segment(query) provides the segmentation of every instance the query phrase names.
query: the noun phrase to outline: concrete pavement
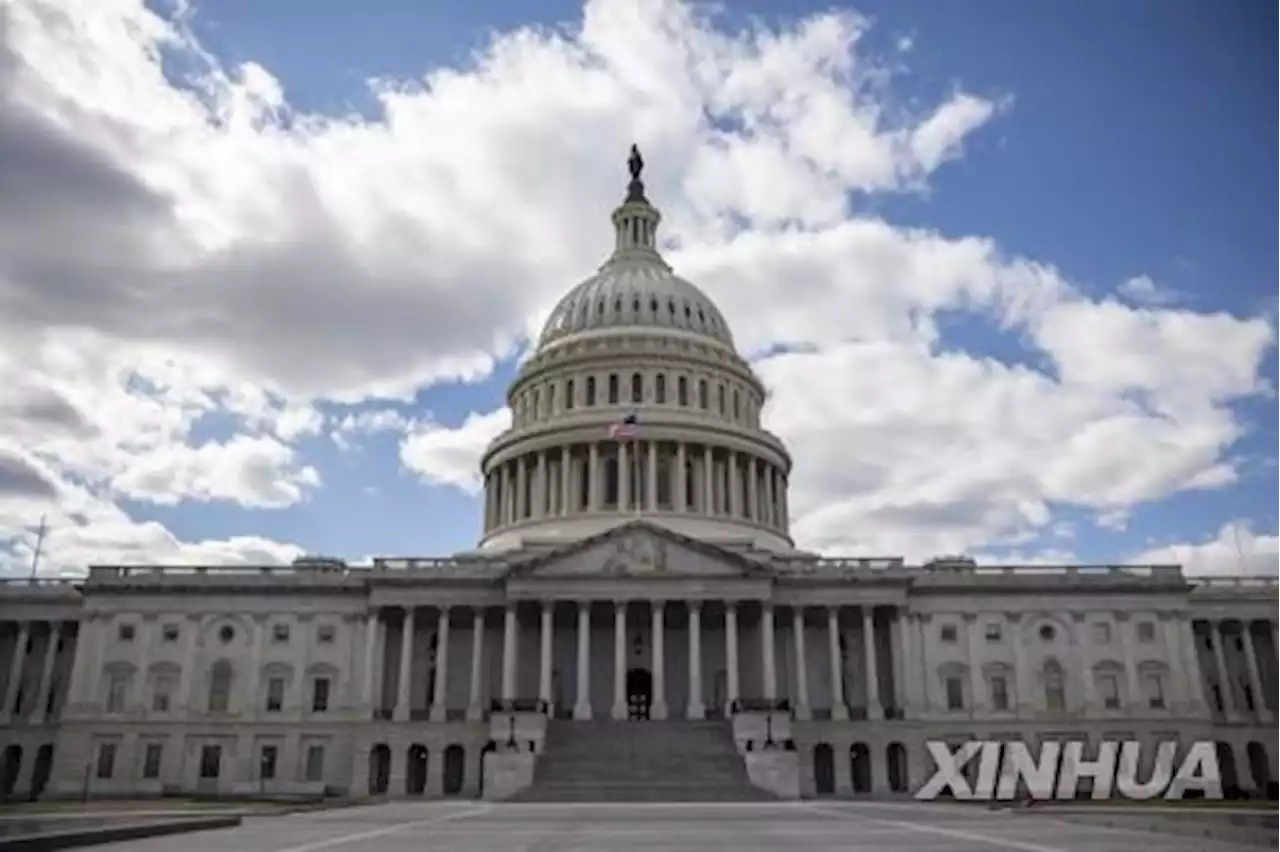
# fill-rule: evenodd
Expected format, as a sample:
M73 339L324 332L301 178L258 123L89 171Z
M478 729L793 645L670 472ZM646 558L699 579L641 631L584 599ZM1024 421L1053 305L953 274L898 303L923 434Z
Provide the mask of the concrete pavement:
M239 828L186 835L180 841L183 852L554 852L710 852L717 849L738 852L1080 852L1129 852L1158 843L1161 852L1238 852L1258 848L1198 838L1136 832L1057 819L1053 816L984 811L950 805L831 802L708 804L514 804L396 802L387 804L277 817L247 817ZM174 848L174 837L99 846L105 852L168 852Z

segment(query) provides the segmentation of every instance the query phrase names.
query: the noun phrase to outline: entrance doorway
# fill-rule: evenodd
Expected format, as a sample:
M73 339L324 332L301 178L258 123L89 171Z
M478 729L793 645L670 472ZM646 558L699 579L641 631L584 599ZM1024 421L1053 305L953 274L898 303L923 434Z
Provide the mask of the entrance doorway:
M652 676L648 669L634 668L628 671L626 677L626 688L628 707L628 718L632 720L648 720L650 716L650 709L652 701Z

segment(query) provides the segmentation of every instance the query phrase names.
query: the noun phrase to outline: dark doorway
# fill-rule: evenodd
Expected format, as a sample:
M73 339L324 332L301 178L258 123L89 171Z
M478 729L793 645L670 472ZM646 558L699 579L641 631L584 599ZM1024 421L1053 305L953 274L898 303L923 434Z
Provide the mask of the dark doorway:
M866 744L860 742L852 744L850 752L852 788L854 792L863 794L872 792L872 777L871 768L872 755L870 750Z
M648 720L650 716L650 708L652 701L652 675L647 669L635 668L628 671L626 677L626 688L628 704L628 718L632 720Z
M905 746L898 742L893 742L888 745L886 752L886 760L889 786L892 792L908 792L907 755Z
M480 768L477 780L477 798L483 798L484 792L485 766L486 756L496 750L495 742L491 740L482 748L480 756Z
M37 751L33 771L30 796L32 800L37 799L43 792L47 784L51 771L54 749L53 744L46 743L40 746Z
M427 775L428 751L426 747L420 744L413 744L408 748L405 782L407 795L421 795L425 792Z
M12 794L16 786L22 760L22 749L20 745L13 744L6 747L4 751L3 764L0 768L0 795L8 796Z
M1237 799L1240 795L1240 781L1233 750L1229 744L1224 742L1216 742L1215 749L1219 765L1219 770L1224 796L1229 799Z
M371 795L384 795L388 792L391 764L391 750L386 744L378 744L371 749L369 757L369 791Z
M443 794L451 796L462 794L465 778L465 751L462 745L452 744L444 750L443 761Z
M1261 794L1268 795L1271 782L1270 762L1263 744L1256 741L1252 741L1247 744L1246 753L1250 769L1250 773L1256 789Z
M815 793L820 796L833 795L835 791L834 762L833 748L828 744L820 743L814 747L813 754L814 777L815 783Z

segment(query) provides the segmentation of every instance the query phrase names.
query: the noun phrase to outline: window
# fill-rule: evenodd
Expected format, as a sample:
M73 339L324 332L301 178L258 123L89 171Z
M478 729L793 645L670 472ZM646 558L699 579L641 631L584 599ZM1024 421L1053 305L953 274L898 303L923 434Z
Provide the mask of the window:
M963 682L961 678L957 676L950 676L945 679L945 689L947 706L948 710L958 710L963 709L964 705L963 688Z
M708 389L706 380L699 380L698 389L699 403L699 407L705 411L708 407Z
M320 644L332 644L335 637L335 629L332 625L324 624L317 627L317 639Z
M632 402L637 404L643 402L643 379L641 373L634 373L631 380L631 398Z
M986 641L991 642L1000 642L1002 637L1001 625L997 622L989 622L985 625L984 632Z
M221 758L221 747L217 745L205 745L201 747L200 760L200 779L214 779L219 778Z
M1039 635L1042 641L1048 642L1052 642L1056 635L1056 631L1052 625L1047 624L1040 627L1039 631Z
M1153 709L1163 709L1165 706L1165 700L1163 692L1163 683L1161 675L1157 673L1149 673L1143 676L1143 690L1148 702L1148 706Z
M595 377L591 376L586 378L585 389L585 403L588 407L596 405L596 384Z
M235 639L235 632L233 627L229 625L225 625L220 628L219 637L223 644L229 644Z
M289 625L280 623L272 625L272 639L274 643L280 644L289 642L290 632Z
M1111 628L1110 624L1103 622L1098 622L1093 624L1092 630L1094 643L1098 645L1106 645L1110 643L1111 639Z
M1153 622L1147 621L1137 622L1137 635L1140 642L1147 643L1153 642L1155 638L1155 626Z
M273 780L276 776L278 757L278 748L273 745L265 745L261 748L259 764L259 775L261 780Z
M105 742L100 744L97 752L96 769L95 774L98 779L110 779L113 775L117 747L115 743Z
M156 679L153 690L151 706L152 712L165 713L170 711L172 704L172 697L175 687L175 679L170 676L161 676Z
M732 415L735 420L740 419L740 408L741 408L739 391L735 389L732 395Z
M269 712L278 712L282 710L285 687L285 681L284 677L274 676L269 678L267 683L266 710Z
M120 641L131 641L135 638L136 630L135 626L131 624L122 624L118 626L118 637Z
M326 677L320 677L313 681L311 708L313 712L327 712L329 706L330 680Z
M180 630L177 624L165 624L162 628L162 641L167 642L174 642L178 640L180 634Z
M106 701L106 712L113 713L119 713L124 711L127 698L130 678L125 672L111 672L108 677L108 685Z
M725 414L726 410L726 395L724 383L720 383L717 388L718 410L721 415Z
M163 750L163 745L160 743L148 743L145 748L142 771L142 777L145 779L159 779Z
M1120 703L1119 682L1116 675L1108 673L1098 675L1097 686L1099 695L1106 709L1119 709Z
M990 681L992 705L993 709L1000 711L1004 711L1009 709L1009 699L1007 679L1003 676L993 676Z
M686 377L680 376L677 380L677 402L679 406L688 406L688 383Z
M619 379L617 374L609 374L607 388L607 399L609 404L613 405L619 403Z
M953 624L945 624L940 627L940 640L945 643L956 643L958 636L958 632L957 627Z
M566 410L573 410L575 402L574 385L574 380L568 379L565 383L565 388L564 405Z
M655 378L655 402L658 404L665 404L666 400L666 395L665 376L659 373Z
M233 676L233 671L230 663L225 660L219 660L211 666L209 687L208 708L210 712L228 712Z
M317 782L323 780L324 760L324 747L320 745L312 745L307 748L305 762L304 777L307 782Z
M1045 687L1046 705L1050 712L1063 712L1065 708L1065 685L1062 667L1054 660L1050 660L1045 665L1043 670Z

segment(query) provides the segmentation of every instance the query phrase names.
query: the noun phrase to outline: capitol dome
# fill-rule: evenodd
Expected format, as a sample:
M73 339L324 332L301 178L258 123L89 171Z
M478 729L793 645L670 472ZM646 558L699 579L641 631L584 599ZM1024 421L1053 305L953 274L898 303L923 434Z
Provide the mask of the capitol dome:
M792 460L782 442L759 424L767 392L748 363L735 352L731 330L717 306L693 284L676 275L657 250L656 235L661 216L645 196L640 154L633 146L626 197L612 215L615 247L596 274L572 288L551 311L533 353L507 391L513 426L490 443L481 461L486 496L481 550L504 550L572 542L638 519L720 546L786 552L793 548L788 532L787 489Z

